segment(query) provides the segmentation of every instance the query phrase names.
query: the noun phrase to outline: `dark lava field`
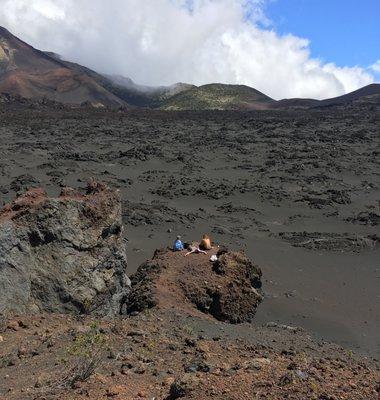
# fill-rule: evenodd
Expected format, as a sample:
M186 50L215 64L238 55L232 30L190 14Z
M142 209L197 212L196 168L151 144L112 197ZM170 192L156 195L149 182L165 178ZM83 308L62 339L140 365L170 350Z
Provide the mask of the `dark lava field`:
M275 322L303 327L316 336L374 356L379 356L380 321L379 178L379 132L380 112L378 108L352 107L301 111L212 112L107 111L86 109L51 109L39 107L27 110L5 109L0 110L0 205L7 203L18 193L31 186L43 186L51 194L58 194L62 186L83 187L88 179L92 177L121 190L130 273L134 272L140 263L151 256L156 248L168 246L178 233L186 240L197 240L204 233L209 233L215 242L243 250L263 269L263 288L266 296L257 313L256 324Z

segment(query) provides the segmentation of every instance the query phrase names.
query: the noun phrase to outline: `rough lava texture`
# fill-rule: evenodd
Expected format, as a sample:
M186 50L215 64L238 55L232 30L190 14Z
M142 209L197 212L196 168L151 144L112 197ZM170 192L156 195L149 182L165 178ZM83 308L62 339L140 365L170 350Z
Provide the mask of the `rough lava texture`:
M149 311L125 318L96 318L92 316L75 317L70 315L45 314L21 316L5 320L0 331L2 339L0 346L0 400L170 400L174 399L191 400L375 400L380 397L379 362L356 354L341 347L313 339L309 333L295 327L272 324L265 326L250 324L231 325L210 319L204 315L197 317L180 314L173 310L153 308ZM67 377L73 378L77 366L87 366L94 362L99 351L101 356L95 372L86 379L67 384ZM78 364L78 356L67 351L79 344L90 346L92 352ZM98 342L106 344L100 347Z
M99 183L90 182L84 195L69 188L63 189L58 198L48 198L43 189L35 188L18 197L0 211L0 313L54 312L63 313L91 313L97 315L114 315L120 313L122 304L129 291L130 283L125 271L127 264L125 248L122 237L121 204L118 193Z
M201 312L211 315L218 320L233 323L252 322L257 307L263 298L260 292L262 274L260 268L254 264L241 252L233 252L226 249L211 250L207 255L201 254L195 254L185 257L185 252L175 252L163 250L157 250L152 260L148 261L140 266L137 272L132 277L132 288L128 301L127 311L132 312L154 307L179 309L190 314L194 314L194 307ZM218 258L215 262L210 262L210 256L216 254Z

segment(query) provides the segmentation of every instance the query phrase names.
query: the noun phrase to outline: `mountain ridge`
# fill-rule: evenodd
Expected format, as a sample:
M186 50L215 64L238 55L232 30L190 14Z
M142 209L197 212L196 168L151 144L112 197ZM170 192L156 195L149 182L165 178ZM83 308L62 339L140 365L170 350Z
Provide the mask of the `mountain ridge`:
M56 53L38 50L15 36L5 28L0 26L0 93L36 100L46 99L60 103L77 105L84 103L97 107L108 107L115 108L119 107L169 110L257 110L297 108L305 109L338 106L354 103L363 103L380 104L380 83L374 83L344 95L333 98L321 100L298 98L275 100L255 89L246 85L214 83L198 86L185 83L177 83L167 86L147 86L136 84L132 79L118 75L112 75L102 74L82 65L69 61L64 60Z
M79 104L83 102L90 102L94 105L98 105L115 107L124 105L124 102L108 91L97 82L89 75L78 69L71 68L66 62L50 56L48 53L38 50L19 39L4 28L0 28L0 92L30 98L40 99L45 98L59 102Z

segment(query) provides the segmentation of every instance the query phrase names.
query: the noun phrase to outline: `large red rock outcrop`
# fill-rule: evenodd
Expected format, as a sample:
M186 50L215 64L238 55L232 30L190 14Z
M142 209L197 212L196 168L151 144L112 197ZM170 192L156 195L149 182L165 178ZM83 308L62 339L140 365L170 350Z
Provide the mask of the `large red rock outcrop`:
M128 312L140 311L144 309L153 307L170 308L190 314L202 312L211 315L219 320L234 323L251 321L262 298L260 291L262 274L260 268L253 263L241 252L235 252L224 250L211 250L207 255L201 254L195 254L185 257L183 252L173 252L169 250L161 250L156 252L152 260L148 261L139 267L138 271L131 277L132 287L127 304ZM217 255L217 261L211 263L210 259L211 255Z

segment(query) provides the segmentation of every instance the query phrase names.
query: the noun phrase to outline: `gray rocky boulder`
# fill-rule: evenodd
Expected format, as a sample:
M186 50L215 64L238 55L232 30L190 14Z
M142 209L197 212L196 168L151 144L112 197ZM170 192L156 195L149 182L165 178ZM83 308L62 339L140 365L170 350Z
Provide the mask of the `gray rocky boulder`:
M49 198L42 189L31 189L0 210L0 314L33 312L88 313L99 315L112 315L119 314L130 289L130 281L126 274L127 259L122 235L121 204L119 193L111 190L104 185L93 182L88 185L86 193L80 193L68 188L63 190L59 198Z

